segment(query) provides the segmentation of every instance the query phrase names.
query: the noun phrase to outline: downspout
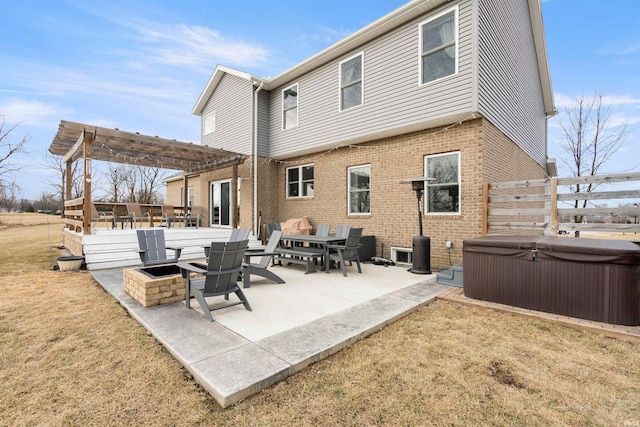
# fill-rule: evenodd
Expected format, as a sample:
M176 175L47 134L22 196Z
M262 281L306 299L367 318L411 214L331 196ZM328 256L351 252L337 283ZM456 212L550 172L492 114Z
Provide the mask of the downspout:
M258 184L257 180L258 176L258 95L264 86L264 82L260 82L260 84L254 93L253 129L253 209L253 224L254 236L259 236L258 223Z

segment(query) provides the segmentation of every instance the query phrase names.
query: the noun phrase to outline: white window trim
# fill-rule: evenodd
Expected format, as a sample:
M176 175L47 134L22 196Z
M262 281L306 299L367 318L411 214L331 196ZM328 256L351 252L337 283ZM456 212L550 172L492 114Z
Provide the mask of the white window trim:
M391 250L391 260L400 265L412 265L412 248L393 247L392 245ZM398 261L397 257L398 253L406 253L408 258L407 262L402 262Z
M302 170L304 167L313 166L314 168L314 193L315 191L315 163L306 164L290 167L285 169L285 173L286 199L306 199L315 197L313 196L302 196L303 190L303 185ZM289 196L289 188L288 171L291 169L299 169L299 175L300 181L299 179L298 186L299 196Z
M206 114L203 118L203 135L208 135L216 131L216 111ZM213 129L209 131L207 131L207 121L211 116L213 119Z
M459 7L457 5L432 16L418 24L419 29L418 52L419 71L418 78L418 86L425 86L456 76L459 72ZM422 55L423 26L428 23L438 18L451 12L452 10L454 13L455 39L455 70L453 74L424 83L422 83L423 67Z
M457 212L428 212L428 189L429 181L425 182L424 198L423 203L423 211L427 215L433 216L452 215L461 215L462 207L462 188L461 165L461 151L452 151L448 152L424 156L423 164L424 172L424 176L427 176L427 159L450 155L457 154L458 160L457 164L458 170L457 172L458 180L459 193L458 210Z
M372 176L371 171L371 164L363 164L360 165L348 167L347 174L347 211L348 215L353 216L370 216L372 211L371 186L371 180ZM369 180L370 178L369 186L369 198L370 208L369 212L351 212L351 202L350 198L351 194L351 170L357 168L368 167L369 167Z
M283 89L281 93L281 112L282 130L288 130L299 126L299 120L300 98L300 89L299 82L297 82ZM296 125L291 127L285 128L285 120L284 97L285 91L286 91L294 87L294 85L297 89L297 93L296 114Z
M365 71L364 67L365 65L365 53L366 52L362 51L347 58L340 62L339 61L338 72L339 83L338 88L338 111L340 112L347 111L363 106L364 104L365 78L364 79ZM361 55L361 73L361 100L360 104L347 108L342 109L342 64L349 61Z

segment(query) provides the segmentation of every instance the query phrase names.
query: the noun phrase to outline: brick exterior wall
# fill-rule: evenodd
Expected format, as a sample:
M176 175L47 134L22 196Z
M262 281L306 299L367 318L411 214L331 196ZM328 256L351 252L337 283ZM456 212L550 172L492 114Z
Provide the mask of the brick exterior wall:
M418 235L418 216L416 195L409 184L401 184L401 180L424 175L424 156L460 151L461 190L460 215L423 215L423 233L431 238L431 264L434 269L449 268L449 254L453 265L462 261L462 239L480 236L482 220L482 183L518 180L544 177L544 169L486 120L481 118L446 128L436 128L378 140L355 146L279 161L260 158L258 162L259 196L259 208L262 224L306 216L314 228L319 223L330 223L334 232L337 224L347 224L363 228L363 235L376 235L376 254L380 255L381 244L384 243L384 257L390 258L392 247L412 248L412 236ZM347 215L347 172L349 167L371 164L371 215ZM309 198L286 199L286 168L310 163L314 163L314 196ZM252 228L253 200L252 180L246 179L241 183L240 227ZM208 193L208 181L231 178L231 167L189 179L189 185L195 187L196 201ZM168 184L167 201L173 201L176 191L178 200L182 181ZM249 159L239 167L239 176L249 178L253 160ZM453 250L450 255L444 246L447 240L453 241ZM209 202L205 200L196 204L207 206Z

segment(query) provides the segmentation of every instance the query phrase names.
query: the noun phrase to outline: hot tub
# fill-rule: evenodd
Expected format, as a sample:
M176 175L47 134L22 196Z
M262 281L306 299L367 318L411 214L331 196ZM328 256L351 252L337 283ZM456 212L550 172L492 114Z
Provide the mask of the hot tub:
M640 325L640 248L632 242L614 240L533 236L488 236L463 240L463 272L464 294L471 298L613 324Z

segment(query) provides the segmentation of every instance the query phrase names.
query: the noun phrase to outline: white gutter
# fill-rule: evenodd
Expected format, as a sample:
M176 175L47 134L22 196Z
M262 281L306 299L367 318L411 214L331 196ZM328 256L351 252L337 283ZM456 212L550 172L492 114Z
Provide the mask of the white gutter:
M259 236L258 223L258 185L257 181L258 177L258 95L264 86L264 82L260 82L260 84L254 92L253 131L253 204L253 224L254 236Z

